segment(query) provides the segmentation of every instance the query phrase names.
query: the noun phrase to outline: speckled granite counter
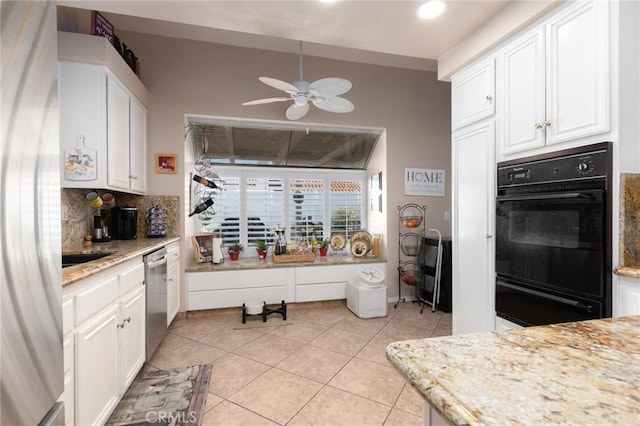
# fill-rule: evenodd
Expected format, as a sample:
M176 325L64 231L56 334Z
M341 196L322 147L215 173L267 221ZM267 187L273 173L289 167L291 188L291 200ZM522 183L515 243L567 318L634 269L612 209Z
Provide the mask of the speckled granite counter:
M350 255L345 256L340 255L322 257L318 256L313 262L295 263L274 263L270 257L264 260L260 260L256 257L242 257L237 261L230 261L226 258L224 263L220 264L204 263L198 264L192 263L186 267L186 272L203 272L233 270L261 269L268 268L298 267L332 265L351 264L382 263L386 263L386 258L374 257L357 258Z
M638 424L640 420L640 316L607 319L447 337L396 342L387 346L387 357L400 373L422 394L425 399L454 425L494 424L498 425L515 424L594 424Z
M634 278L640 278L640 268L636 267L625 267L619 266L614 269L614 272L616 275L629 277Z
M70 285L103 270L121 263L138 256L144 255L175 241L180 241L179 237L173 238L141 238L134 240L115 240L110 242L100 243L94 243L88 246L84 246L80 244L72 246L71 245L63 247L62 254L112 253L112 254L100 259L89 262L68 267L62 269L62 283L63 287Z

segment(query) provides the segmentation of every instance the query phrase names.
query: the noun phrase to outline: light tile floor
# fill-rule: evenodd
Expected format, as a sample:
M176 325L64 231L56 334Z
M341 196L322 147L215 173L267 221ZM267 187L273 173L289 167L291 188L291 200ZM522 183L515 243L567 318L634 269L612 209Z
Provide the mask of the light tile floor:
M451 315L438 311L432 313L428 305L420 315L420 305L409 302L400 303L396 310L390 305L386 318L360 319L347 308L345 300L287 305L290 325L234 330L241 321L241 308L190 313L187 319L175 320L169 330L169 334L148 364L163 369L211 362L214 366L202 425L423 425L423 399L395 370L386 359L385 348L393 341L451 335ZM247 321L262 321L257 317L252 317Z

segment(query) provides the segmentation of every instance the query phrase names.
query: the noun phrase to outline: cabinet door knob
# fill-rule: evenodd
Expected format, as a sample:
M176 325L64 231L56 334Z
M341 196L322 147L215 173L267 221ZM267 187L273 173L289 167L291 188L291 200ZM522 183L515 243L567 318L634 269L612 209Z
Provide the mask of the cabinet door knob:
M129 178L132 179L136 180L137 178L137 176L133 175L129 175Z
M539 129L543 128L543 124L539 123L535 123L534 126L535 129Z
M488 234L486 234L485 238L487 239L491 239L492 237L492 235Z
M551 125L551 123L547 120L545 120L543 124L544 127L550 127Z
M492 99L493 99L491 95L486 95L486 100L488 101L492 101Z
M131 321L131 317L128 317L124 319L124 322L126 322L130 323Z
M117 324L117 328L124 328L124 321L123 323Z

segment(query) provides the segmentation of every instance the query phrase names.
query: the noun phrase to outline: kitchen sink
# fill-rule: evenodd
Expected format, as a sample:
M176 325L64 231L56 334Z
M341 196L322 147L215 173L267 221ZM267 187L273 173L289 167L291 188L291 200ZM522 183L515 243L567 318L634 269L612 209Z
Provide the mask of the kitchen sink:
M76 254L62 254L62 268L66 267L84 263L99 259L114 254L109 252L102 252L100 253L94 253L82 254L84 253Z

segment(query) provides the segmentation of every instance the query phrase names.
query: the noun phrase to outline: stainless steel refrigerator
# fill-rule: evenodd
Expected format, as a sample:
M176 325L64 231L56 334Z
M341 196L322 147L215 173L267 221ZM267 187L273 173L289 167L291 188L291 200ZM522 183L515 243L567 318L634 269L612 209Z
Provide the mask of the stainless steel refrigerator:
M0 202L1 342L0 351L1 367L0 424L7 425L61 424L61 403L56 403L63 391L63 357L61 297L61 237L57 79L56 3L52 1L3 1L1 5L1 116L0 131L2 135L0 173Z

